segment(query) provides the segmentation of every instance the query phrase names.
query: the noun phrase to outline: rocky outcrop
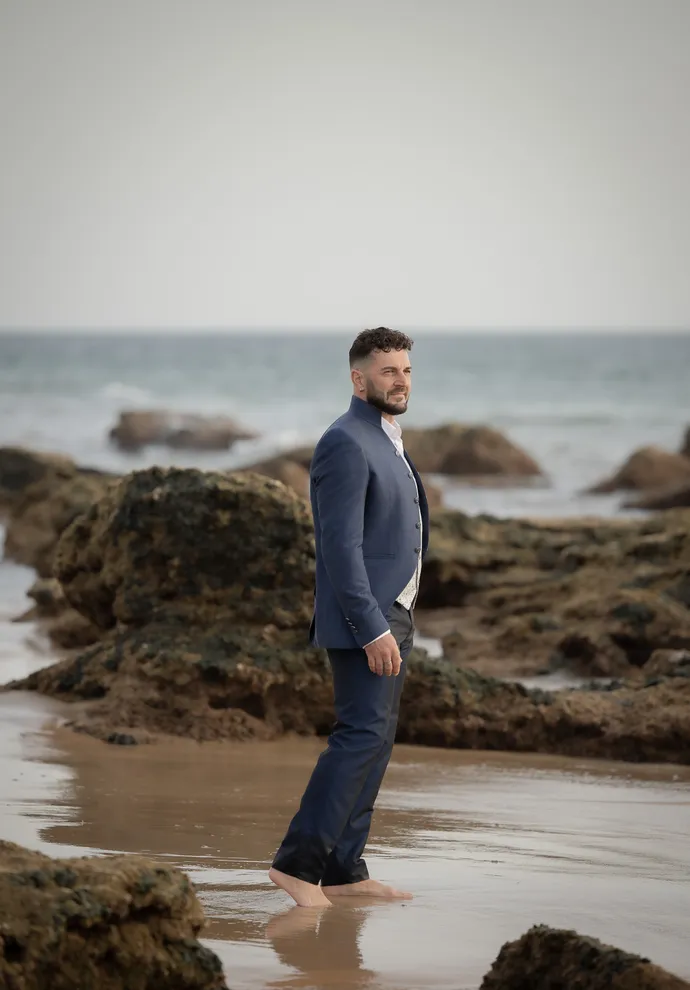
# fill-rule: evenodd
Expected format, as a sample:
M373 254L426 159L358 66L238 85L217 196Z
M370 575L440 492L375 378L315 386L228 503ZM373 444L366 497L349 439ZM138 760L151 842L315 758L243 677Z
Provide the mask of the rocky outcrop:
M290 457L280 456L259 462L238 470L234 473L256 473L281 482L291 488L301 497L308 501L310 484L309 469Z
M283 484L257 475L228 475L155 468L128 476L72 525L60 542L55 569L68 603L100 631L102 640L86 653L45 670L25 686L66 697L102 699L78 726L108 739L125 728L190 735L196 738L265 738L288 729L311 732L331 722L330 686L323 654L306 646L313 596L314 555L311 517L306 503ZM290 710L296 685L307 700Z
M541 925L534 927L519 939L504 945L491 969L482 982L480 990L559 990L564 987L582 990L690 990L690 983L671 974L641 957L604 944L593 938L581 935L574 931L560 930Z
M116 480L114 476L94 471L79 470L65 477L57 477L51 473L27 487L12 507L7 523L4 552L7 559L32 567L43 577L52 577L55 547L62 533L72 521L101 497Z
M678 668L671 677L651 677L643 682L618 683L601 688L544 692L482 676L471 670L461 670L449 662L414 655L409 662L400 715L399 742L454 748L548 753L639 762L690 763L690 679L687 669Z
M0 986L13 990L73 990L90 987L112 990L227 990L219 958L197 940L204 923L203 911L190 880L178 870L141 857L124 856L54 859L0 840Z
M213 417L179 413L163 410L131 410L121 412L118 422L109 432L110 441L125 452L136 452L149 445L164 445L180 449L207 450L226 450L239 440L256 438L256 434L227 417Z
M533 458L501 433L490 427L481 425L471 426L455 423L429 428L413 428L405 426L403 434L405 448L420 474L440 474L467 478L488 484L511 480L516 481L544 477L541 468ZM309 469L314 447L301 447L287 452L283 456Z
M250 637L224 628L207 634L165 624L114 635L74 659L40 670L10 687L39 691L66 700L86 701L71 726L111 743L149 741L152 732L182 735L199 740L226 739L272 739L286 732L327 734L332 726L332 684L325 657L317 651L305 650L297 632ZM407 659L407 680L401 707L398 738L400 742L441 747L552 753L633 761L690 763L690 671L680 665L668 676L607 688L550 693L532 690L463 670L444 660L433 660L417 649Z
M311 520L306 503L285 485L257 475L229 475L154 468L128 476L76 520L62 536L56 556L56 572L68 603L99 630L100 639L85 651L10 685L80 702L72 726L114 743L144 741L161 732L201 739L267 739L289 732L326 734L332 726L332 685L325 654L306 645L313 598L314 554ZM446 592L481 599L486 623L523 616L535 637L557 635L570 651L584 650L565 623L590 637L602 656L615 648L641 666L656 648L682 648L688 527L619 526L618 547L611 548L610 528L582 528L577 541L571 531L439 513L430 560L431 575L440 582L444 563L456 568ZM418 650L406 661L408 681L400 717L400 740L427 745L550 752L633 760L690 761L690 678L684 665L609 691L586 690L553 695L486 677L445 660L433 661ZM639 587L616 589L603 604L610 614L601 645L581 617L602 592L585 581L572 590L553 625L543 607L546 593L554 611L561 602L568 580L595 564L595 573L613 573L617 553L627 578L641 582Z
M58 483L75 475L77 471L75 463L69 458L58 455L41 453L18 447L0 447L0 516L4 516L9 511L21 500L26 489L35 484L41 484L44 488Z
M570 520L550 523L470 517L456 511L435 514L430 550L424 565L417 617L421 632L442 637L446 656L458 664L472 667L484 673L508 677L525 676L562 668L584 676L624 676L641 667L656 649L687 649L690 645L690 515L680 512L638 521Z
M690 507L690 482L681 485L651 492L641 497L625 501L623 507L648 511L659 511L677 508Z
M489 478L500 477L517 479L543 476L542 470L532 457L502 434L490 427L482 425L468 426L452 423L433 428L422 429L406 428L404 432L405 447L420 473L431 473L473 478Z
M100 638L102 632L86 618L70 606L65 597L60 582L53 578L38 578L27 592L27 597L33 600L34 605L24 613L12 621L23 622L33 621L38 622L54 646L61 650L80 648L91 645Z
M627 490L642 491L658 491L690 483L690 459L679 454L672 453L654 446L648 446L635 451L617 472L588 490L593 494L604 494Z

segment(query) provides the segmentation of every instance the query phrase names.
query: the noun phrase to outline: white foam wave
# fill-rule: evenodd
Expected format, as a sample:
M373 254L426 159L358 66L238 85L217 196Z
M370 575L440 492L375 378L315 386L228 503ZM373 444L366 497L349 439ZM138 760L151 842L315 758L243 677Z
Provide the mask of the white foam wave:
M104 386L99 390L98 395L105 398L124 402L144 404L152 402L154 398L153 394L149 391L140 387L126 384L121 382L111 382Z

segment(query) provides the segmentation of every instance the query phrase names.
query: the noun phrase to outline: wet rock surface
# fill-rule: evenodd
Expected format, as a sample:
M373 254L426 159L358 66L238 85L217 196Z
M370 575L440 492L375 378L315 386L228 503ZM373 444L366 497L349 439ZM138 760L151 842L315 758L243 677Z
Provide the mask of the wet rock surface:
M570 520L547 523L468 516L455 512L435 513L430 550L424 565L419 599L418 624L422 632L442 638L445 655L458 664L497 676L527 676L564 669L582 676L621 676L637 672L657 649L687 649L690 645L690 512L677 512L638 521Z
M559 930L540 925L534 927L519 939L504 945L491 969L482 982L480 990L585 990L690 990L690 983L671 974L641 957L601 943L596 939L581 935L575 931Z
M83 987L110 990L226 990L220 960L197 940L205 920L192 884L183 873L139 856L95 857L57 860L0 840L0 986L13 990L76 990Z
M156 468L129 475L75 522L60 540L55 570L67 603L100 632L100 641L84 653L43 670L20 685L62 697L97 702L75 718L75 727L107 739L125 729L188 735L198 739L268 737L284 731L323 732L332 719L330 684L323 654L306 646L313 599L314 557L311 515L305 502L283 484L254 474L228 475Z
M128 410L120 413L118 423L110 430L109 440L124 452L136 452L150 445L164 445L179 449L208 450L222 450L230 448L237 440L252 439L257 435L230 418L177 413L166 410Z
M54 562L66 603L99 638L85 650L8 687L36 690L76 703L73 727L110 742L143 742L163 733L206 739L270 739L287 732L327 734L332 725L332 684L325 654L306 645L313 600L314 558L312 523L307 504L284 484L255 474L221 474L154 468L129 475L74 521L61 537ZM690 672L683 662L642 670L656 651L690 649L689 526L683 513L634 524L587 523L543 526L523 521L503 521L440 512L436 514L424 596L437 595L454 608L457 626L445 639L450 660L430 660L422 650L408 658L399 740L423 745L547 752L623 759L688 762L690 755ZM555 653L558 661L594 673L636 672L636 681L601 689L558 692L533 691L478 673L484 659L502 660L505 675L513 662L545 663Z

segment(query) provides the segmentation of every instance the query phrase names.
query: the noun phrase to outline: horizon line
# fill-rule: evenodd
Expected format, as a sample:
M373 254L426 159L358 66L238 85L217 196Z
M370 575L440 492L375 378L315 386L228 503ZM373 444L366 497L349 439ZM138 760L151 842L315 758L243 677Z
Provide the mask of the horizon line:
M344 324L332 325L309 324L205 325L104 325L96 326L81 324L77 325L0 326L0 334L4 335L25 333L34 334L46 333L123 334L165 333L176 334L207 334L290 333L294 334L333 333L351 333L356 327ZM690 323L683 325L660 326L656 325L602 325L588 326L566 325L490 325L482 326L442 324L417 325L409 324L397 324L396 329L412 333L448 333L473 335L485 333L557 334L564 333L598 334L613 333L690 333Z

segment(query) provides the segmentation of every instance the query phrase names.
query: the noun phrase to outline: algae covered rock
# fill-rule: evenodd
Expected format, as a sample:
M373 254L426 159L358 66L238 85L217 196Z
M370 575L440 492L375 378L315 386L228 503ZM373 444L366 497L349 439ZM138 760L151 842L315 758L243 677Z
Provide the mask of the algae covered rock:
M537 925L519 939L505 944L491 969L482 982L480 990L562 990L569 988L580 990L690 990L690 983L671 974L641 957L604 944L597 940L572 931L554 929L543 925Z
M444 653L456 663L495 675L524 676L561 668L586 676L622 676L636 671L658 649L690 648L690 514L681 511L639 521L564 520L547 523L468 516L458 512L438 512L433 519L430 548L423 567L419 601L418 626L423 632L443 639Z
M27 487L20 498L13 505L7 525L4 552L7 559L32 567L43 577L52 577L55 549L62 533L78 516L100 499L114 481L113 476L87 471L79 471L67 477L57 477L49 473L42 479Z
M307 634L313 602L314 554L311 516L307 504L282 483L254 474L228 475L189 470L153 468L129 475L73 523L60 542L55 568L68 603L101 632L101 638L91 649L12 685L92 704L72 722L74 727L111 741L132 729L148 739L151 732L178 734L200 739L231 738L269 738L284 731L323 732L332 719L331 685L323 652L309 648ZM75 634L71 624L63 634Z
M64 534L57 551L56 572L69 603L103 630L115 625L140 626L165 616L205 627L224 618L240 623L271 623L283 629L309 623L313 598L314 555L311 517L305 502L283 484L257 475L229 475L191 470L151 468L128 475Z
M0 841L0 986L13 990L87 990L227 990L219 958L197 940L205 920L191 881L180 871L141 857L119 856L56 860L5 841Z
M680 665L669 677L652 677L644 681L553 692L529 690L521 685L484 676L471 669L463 670L445 660L429 659L423 651L414 650L407 660L407 677L400 710L398 741L443 747L549 753L640 762L661 762L690 763L690 670Z

